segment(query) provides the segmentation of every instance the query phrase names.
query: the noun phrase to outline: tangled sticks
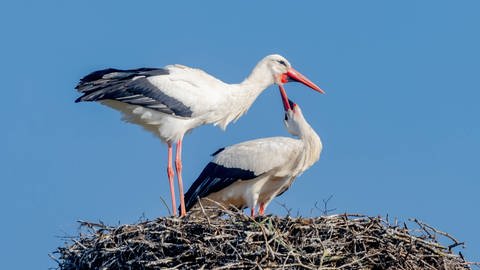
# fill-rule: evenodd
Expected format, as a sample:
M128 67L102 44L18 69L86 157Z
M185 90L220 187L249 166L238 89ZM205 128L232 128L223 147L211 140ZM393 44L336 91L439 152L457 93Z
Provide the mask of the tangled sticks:
M462 256L452 253L451 248L462 244L452 237L416 220L410 221L419 228L415 230L407 229L405 224L397 225L380 218L346 214L326 216L314 218L298 218L269 216L253 219L241 213L226 211L222 217L212 218L206 215L188 216L182 219L166 217L131 225L112 227L103 224L80 222L82 227L88 229L89 233L73 240L73 244L58 248L56 261L61 269L162 269L167 268L192 269L283 269L471 269ZM448 247L443 246L436 240L439 234L448 238L454 243Z

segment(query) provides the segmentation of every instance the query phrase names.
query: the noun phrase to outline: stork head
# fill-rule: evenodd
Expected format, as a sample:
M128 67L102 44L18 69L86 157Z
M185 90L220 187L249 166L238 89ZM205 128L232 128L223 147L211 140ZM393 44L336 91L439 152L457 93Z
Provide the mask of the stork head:
M285 117L284 119L285 125L289 133L295 136L300 136L302 133L302 127L305 126L305 120L303 116L302 112L299 106L295 103L289 99L288 100L288 107L284 107L285 111Z
M272 54L265 57L261 62L265 63L270 70L274 78L274 82L279 85L282 85L289 82L293 81L302 83L307 86L321 93L325 93L322 89L308 79L299 72L294 69L287 59L280 55L276 54Z
M279 87L281 94L282 99L284 106L288 106L288 97L283 87L284 84L292 81L301 83L320 93L324 94L324 91L306 77L299 72L294 69L286 58L277 54L273 54L264 58L261 62L265 63L268 68L273 76L273 80Z

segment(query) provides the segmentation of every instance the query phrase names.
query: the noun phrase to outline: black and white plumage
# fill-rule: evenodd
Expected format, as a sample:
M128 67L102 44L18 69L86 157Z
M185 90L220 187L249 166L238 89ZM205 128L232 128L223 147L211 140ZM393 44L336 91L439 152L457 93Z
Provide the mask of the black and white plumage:
M286 191L290 186L295 178L319 160L322 144L319 137L304 118L299 106L290 101L285 106L285 124L289 132L299 138L279 137L263 138L244 142L227 147L216 152L213 159L205 168L189 189L185 195L187 210L195 207L200 199L202 204L207 206L219 204L227 208L232 206L239 209L250 208L253 216L258 205L259 213L263 214L266 208L272 199Z
M84 94L75 101L77 102L86 101L109 100L114 100L133 105L137 105L167 114L183 117L191 117L192 115L190 108L174 98L167 95L163 92L158 90L156 86L149 81L149 77L169 74L168 69L156 68L143 68L131 70L109 69L97 71L83 78L77 88Z
M275 83L282 85L290 80L301 82L319 92L323 92L320 88L298 72L294 70L286 59L279 55L269 55L259 62L248 77L240 84L227 84L201 70L180 65L170 65L163 68L144 68L128 70L108 69L96 71L82 78L76 88L82 95L75 102L88 101L97 101L121 112L124 120L141 126L155 135L168 145L168 159L167 172L172 200L173 214L176 214L173 180L174 175L172 164L172 144L177 143L175 163L179 185L181 215L185 215L185 210L183 196L181 152L182 142L184 135L191 130L201 125L208 124L213 124L225 129L229 123L236 120L246 112L260 93L269 86ZM282 97L285 103L286 95L283 90Z

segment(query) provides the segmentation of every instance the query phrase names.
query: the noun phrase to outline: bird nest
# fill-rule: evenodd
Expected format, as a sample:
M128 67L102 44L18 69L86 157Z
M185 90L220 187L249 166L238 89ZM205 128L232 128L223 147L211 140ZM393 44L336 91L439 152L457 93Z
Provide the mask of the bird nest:
M470 264L466 262L461 254L455 254L451 249L462 244L449 235L417 220L408 222L416 229L409 229L405 223L390 222L386 219L361 215L345 214L324 216L313 218L301 218L270 216L252 218L240 212L225 211L223 215L215 217L204 215L188 216L184 218L164 217L131 225L109 226L104 224L80 221L82 232L63 247L59 247L52 256L58 264L60 269L163 269L167 268L192 269L351 269L470 269ZM451 245L443 245L439 243L439 237L447 237Z

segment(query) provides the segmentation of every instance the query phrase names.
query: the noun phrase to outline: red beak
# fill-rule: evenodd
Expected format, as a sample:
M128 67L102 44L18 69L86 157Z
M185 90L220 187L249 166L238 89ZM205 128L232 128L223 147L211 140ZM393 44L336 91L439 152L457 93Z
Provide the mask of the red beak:
M287 76L282 76L282 83L285 83L289 81L288 79L295 81L300 82L309 87L323 94L325 94L325 92L319 87L303 75L291 67L286 73L283 74Z
M291 109L286 92L283 86L284 85L279 85L279 88L282 100L284 107L285 112L286 112Z

